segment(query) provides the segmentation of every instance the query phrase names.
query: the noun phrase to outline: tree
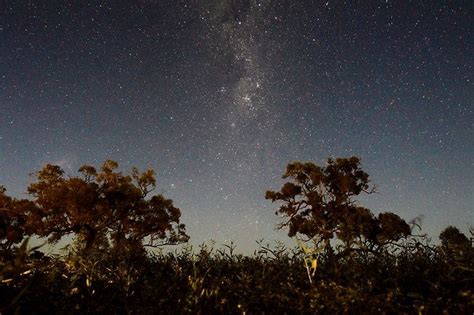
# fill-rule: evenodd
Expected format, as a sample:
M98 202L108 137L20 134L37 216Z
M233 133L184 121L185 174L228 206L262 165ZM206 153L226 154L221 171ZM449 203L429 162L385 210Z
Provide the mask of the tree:
M446 251L451 253L456 252L465 251L469 249L473 250L472 249L471 242L457 227L453 226L448 226L440 233L439 238L441 240L441 244Z
M13 247L17 245L23 241L25 237L31 235L34 227L29 220L29 215L34 208L33 202L23 199L19 200L11 197L6 194L6 189L2 186L0 186L0 250L4 253L6 253L13 249Z
M439 237L442 243L442 245L447 247L454 246L470 246L471 241L470 243L469 239L456 227L454 226L448 226L440 233Z
M66 178L62 169L58 166L49 164L35 174L37 181L28 186L28 191L33 197L33 201L37 208L36 214L37 218L43 224L35 231L39 236L48 237L51 242L57 241L64 236L72 233L76 235L78 240L83 243L83 249L87 251L94 247L101 246L105 239L111 239L114 252L144 251L144 245L153 247L184 242L190 238L185 234L185 225L180 223L181 210L174 206L172 200L168 199L159 194L148 196L156 187L155 172L151 170L140 173L136 167L132 169L131 175L125 175L117 171L118 165L115 161L107 160L98 171L93 167L85 164L78 170L83 176Z
M372 248L384 246L410 234L410 227L405 221L395 214L391 213L382 213L377 217L368 209L358 205L355 197L362 193L371 194L376 190L369 185L369 175L361 169L359 158L355 157L346 158L328 159L327 166L321 167L309 162L304 163L298 162L289 163L282 178L291 180L284 184L280 191L267 191L265 198L281 204L275 214L280 214L285 219L278 228L288 228L288 236L304 237L308 240L314 240L318 245L323 244L329 248L332 239L337 238L343 242L346 248L350 248L354 245L366 243Z

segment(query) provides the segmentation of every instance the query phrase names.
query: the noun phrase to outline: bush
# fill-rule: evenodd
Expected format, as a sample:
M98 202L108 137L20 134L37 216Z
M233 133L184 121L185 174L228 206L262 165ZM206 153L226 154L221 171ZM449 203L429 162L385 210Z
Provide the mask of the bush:
M304 314L325 313L416 313L472 313L474 309L473 281L474 277L473 261L459 256L456 265L444 252L442 246L432 246L424 241L411 238L394 254L388 251L378 254L355 252L350 258L338 259L335 270L322 256L315 276L310 284L304 265L304 255L298 250L263 247L252 256L235 255L232 247L217 250L203 245L196 254L189 248L179 252L121 259L105 255L94 260L74 255L35 258L31 256L23 262L32 273L22 275L18 273L11 281L3 281L0 287L2 313L111 313L115 314L174 313L206 314L211 313L300 313ZM463 255L473 255L472 246L469 251L464 250Z

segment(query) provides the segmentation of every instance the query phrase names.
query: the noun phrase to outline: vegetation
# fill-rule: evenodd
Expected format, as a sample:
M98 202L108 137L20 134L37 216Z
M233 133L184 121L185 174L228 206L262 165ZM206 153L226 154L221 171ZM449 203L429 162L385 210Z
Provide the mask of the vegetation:
M150 170L140 174L135 168L129 176L119 173L115 161L106 161L99 171L88 165L80 169L82 176L66 178L60 167L48 165L36 174L36 180L28 189L32 200L20 200L7 196L4 188L0 189L0 313L138 313L226 313L234 314L275 313L439 313L472 314L474 310L474 251L470 240L455 227L449 226L440 235L441 245L432 245L425 236L413 234L417 222L408 223L393 213L384 213L377 216L357 203L358 194L373 192L366 173L361 169L359 158L329 160L326 167L297 162L289 164L283 178L290 179L279 191L268 191L265 197L279 204L277 211L283 220L279 227L288 230L289 235L297 239L298 247L291 250L278 243L274 248L259 241L259 249L250 257L234 253L234 244L217 249L203 245L196 251L189 246L178 252L168 253L146 253L145 247L186 242L185 226L179 222L181 212L169 200L160 195L148 196L155 186L154 172ZM29 236L45 237L52 243L71 233L75 238L62 255L46 256L36 248L27 249Z
M112 250L116 253L132 252L145 254L145 246L155 247L167 244L176 244L188 241L184 225L180 223L181 210L173 206L173 201L160 195L149 196L156 186L155 176L152 169L141 173L134 167L130 176L117 171L118 165L115 161L107 160L99 171L87 164L79 169L83 176L65 178L63 170L58 166L48 164L41 170L35 174L37 181L28 186L28 193L32 196L32 200L16 200L5 195L5 189L0 189L0 203L3 226L3 247L7 249L21 241L25 236L34 234L40 237L47 237L49 242L54 243L70 233L75 236L81 250L85 253L96 250L112 241Z
M374 192L374 188L369 188L369 175L361 169L359 157L329 159L326 167L320 167L310 162L306 163L295 162L288 165L283 178L288 178L292 180L284 184L280 191L267 191L265 198L282 203L277 212L286 220L278 227L283 228L288 227L288 235L313 241L316 253L324 249L334 264L338 257L333 255L333 248L330 241L336 238L341 242L339 256L346 256L357 250L361 250L367 254L373 253L377 254L411 234L410 226L402 219L394 213L382 213L376 218L369 209L359 206L354 198L363 192L370 194Z

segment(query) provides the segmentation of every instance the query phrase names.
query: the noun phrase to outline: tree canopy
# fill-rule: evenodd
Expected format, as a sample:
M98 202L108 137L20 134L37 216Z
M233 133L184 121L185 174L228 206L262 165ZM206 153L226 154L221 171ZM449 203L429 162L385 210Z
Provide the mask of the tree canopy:
M289 164L282 178L290 180L278 191L267 191L265 197L280 204L276 214L280 214L284 219L278 228L287 228L289 237L300 236L330 245L330 239L337 238L349 247L356 243L365 242L373 246L381 246L407 236L411 233L409 225L395 213L381 213L376 218L370 210L359 205L355 197L362 193L371 194L376 190L369 182L369 175L361 169L359 157L346 158L328 159L326 166L322 167L310 162L294 162Z
M26 200L19 200L6 195L6 189L2 186L0 186L0 250L3 252L10 250L13 246L22 242L25 236L31 235L33 228L32 230L31 218L26 214L34 208L33 202Z
M457 227L453 226L448 226L440 233L439 237L441 241L442 246L443 246L450 249L455 248L464 248L469 247L471 246L471 242Z
M182 243L188 240L184 224L180 224L181 210L173 205L173 201L160 194L149 196L156 186L155 174L153 170L140 171L134 167L130 175L125 175L118 171L118 165L115 161L107 160L98 171L91 165L83 165L79 170L81 176L66 177L63 170L58 166L49 164L35 174L35 180L28 188L28 192L32 197L32 201L16 200L5 195L5 189L0 190L0 235L5 245L20 241L26 232L35 234L41 237L47 237L52 243L72 233L81 241L85 252L109 239L112 243L114 251L143 251L145 246L157 246Z

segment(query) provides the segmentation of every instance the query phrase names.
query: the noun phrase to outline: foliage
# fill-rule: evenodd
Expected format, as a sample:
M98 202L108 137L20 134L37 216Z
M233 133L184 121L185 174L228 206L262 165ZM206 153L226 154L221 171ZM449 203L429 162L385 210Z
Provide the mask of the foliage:
M185 226L179 222L181 214L180 210L174 206L172 200L165 198L161 195L147 196L156 186L155 174L151 169L141 173L134 167L130 175L125 175L115 170L119 167L115 161L107 160L98 172L94 167L86 165L80 168L83 177L72 177L66 178L62 169L58 166L48 164L43 169L36 173L36 181L29 186L28 191L33 197L33 201L36 207L30 216L36 217L34 222L42 222L34 228L35 234L44 237L48 237L53 242L73 232L83 244L82 249L87 251L109 239L112 240L114 253L129 252L144 253L144 246L159 246L167 244L175 244L187 241L188 237L185 233Z
M25 200L18 200L6 195L6 189L0 185L0 253L6 254L15 246L22 242L26 236L31 235L31 228L28 228L29 219L27 215L28 211L34 207L31 201Z
M288 236L302 236L309 240L314 240L317 246L322 243L329 248L331 239L336 238L344 243L346 249L350 249L355 246L359 247L363 246L372 250L377 250L388 244L395 242L410 234L410 227L405 221L395 214L391 213L381 213L376 218L369 209L359 206L355 198L362 193L370 194L376 191L369 184L369 175L361 169L359 158L355 157L348 158L328 159L327 166L321 167L309 162L305 163L295 162L289 164L283 177L285 179L291 179L278 191L267 191L265 197L273 202L278 202L280 206L276 213L282 215L284 219L279 228L288 228Z
M117 171L117 163L107 160L99 171L90 165L81 168L82 177L65 177L62 168L49 164L36 174L36 181L28 187L33 200L19 200L6 195L5 189L0 188L0 313L71 314L96 313L129 314L169 313L208 314L215 313L232 314L399 313L429 314L434 313L469 314L474 313L474 250L468 238L454 226L447 227L440 235L441 245L433 246L426 237L412 235L408 224L394 213L383 213L375 217L371 211L358 205L355 197L364 192L371 193L367 174L361 170L359 158L329 160L326 167L297 162L288 165L284 178L290 179L279 192L268 191L265 197L281 204L277 212L286 217L281 226L289 229L290 236L298 236L298 248L289 249L280 244L272 247L259 241L259 249L251 256L235 255L235 245L231 244L218 249L203 244L196 253L190 245L172 253L150 253L145 251L145 245L174 244L188 240L183 225L179 223L181 211L161 195L148 196L156 184L153 171L140 172L135 168L129 176ZM68 234L73 234L75 238L63 255L45 255L35 248L28 250L27 245L29 235L48 237L53 242ZM301 241L302 236L311 242Z
M230 314L291 313L311 314L318 313L438 313L471 314L474 310L474 267L472 258L473 252L472 247L453 265L440 246L432 246L424 239L411 238L402 243L402 249L395 255L384 252L377 256L356 252L350 259L340 258L335 270L324 254L319 261L317 274L312 284L308 283L304 263L304 256L299 249L273 248L264 245L250 257L233 253L233 247L217 249L203 245L196 253L189 247L179 252L154 254L150 256L125 260L110 256L104 256L95 260L71 254L64 256L45 256L40 259L29 258L25 263L33 271L28 275L18 275L11 281L0 284L0 312L77 314L88 313L111 313L115 314L132 313L184 313L197 314L220 313Z
M470 245L470 241L457 227L451 226L449 226L446 228L441 232L439 237L443 246L446 248L454 247L455 248L462 248L469 247Z

